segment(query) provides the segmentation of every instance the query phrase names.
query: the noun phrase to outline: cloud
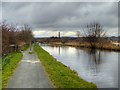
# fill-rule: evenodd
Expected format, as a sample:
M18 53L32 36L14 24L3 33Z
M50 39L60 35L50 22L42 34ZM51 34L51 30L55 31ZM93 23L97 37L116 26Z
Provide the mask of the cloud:
M44 30L35 30L37 31L33 31L34 36L37 37L53 37L51 36L57 37L58 35L58 31L47 31L47 32ZM66 36L74 36L75 37L76 36L76 32L72 31L62 31L61 30L60 35L65 37Z
M85 1L81 0L1 0L4 2L119 2L119 0L108 0L110 1L106 0L83 0Z
M107 28L112 29L112 28L116 29L117 26L118 28L118 3L116 2L76 2L36 2L3 2L3 19L7 19L9 23L10 22L22 24L25 23L30 25L33 27L33 31L35 31L37 27L37 29L47 31L70 31L70 32L79 30L87 24L91 23L92 22L99 22L105 28ZM38 34L37 32L36 35Z

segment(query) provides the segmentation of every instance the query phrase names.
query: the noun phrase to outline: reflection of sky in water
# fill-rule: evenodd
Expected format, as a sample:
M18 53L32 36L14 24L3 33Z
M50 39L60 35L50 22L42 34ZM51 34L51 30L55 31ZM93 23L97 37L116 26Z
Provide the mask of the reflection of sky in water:
M60 47L43 46L42 46L42 48L43 48L56 58L57 60L68 66L72 69L77 71L79 76L80 76L84 79L88 81L93 82L97 84L98 88L105 88L109 87L110 88L114 87L118 87L118 53L116 52L96 51L91 51L87 49L85 50L73 47L62 46Z

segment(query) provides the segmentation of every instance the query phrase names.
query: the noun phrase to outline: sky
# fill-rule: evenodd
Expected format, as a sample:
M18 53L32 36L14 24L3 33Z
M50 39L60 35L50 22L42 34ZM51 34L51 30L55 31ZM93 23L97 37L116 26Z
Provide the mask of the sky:
M2 20L8 20L6 21L12 23L16 24L16 23L20 26L24 24L27 24L31 26L32 28L33 33L35 37L45 37L58 36L58 32L61 32L61 36L76 36L76 32L78 31L82 34L80 35L83 36L83 28L88 24L96 22L100 23L105 31L107 36L117 36L118 34L118 3L116 2L2 2L2 10L1 9L0 12L2 11L2 16Z

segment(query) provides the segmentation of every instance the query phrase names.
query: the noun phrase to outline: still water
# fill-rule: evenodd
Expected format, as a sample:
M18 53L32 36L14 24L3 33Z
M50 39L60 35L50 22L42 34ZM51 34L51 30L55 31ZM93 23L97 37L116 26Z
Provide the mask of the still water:
M84 79L84 80L95 83L96 84L98 88L117 88L118 86L118 52L103 51L97 50L83 49L74 47L66 46L53 46L45 45L41 45L42 48L48 52L55 58L59 61L67 66L68 66L73 70L77 71L78 75Z

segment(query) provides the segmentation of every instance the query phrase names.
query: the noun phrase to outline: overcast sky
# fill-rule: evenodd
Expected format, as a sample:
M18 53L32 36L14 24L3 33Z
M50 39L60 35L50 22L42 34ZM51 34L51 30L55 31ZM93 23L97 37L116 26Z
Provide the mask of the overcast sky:
M99 22L104 28L105 31L106 29L108 37L109 36L117 36L118 34L118 3L116 2L35 2L37 3L31 2L3 2L2 5L2 19L12 23L16 23L20 25L25 24L29 24L32 28L35 37L57 36L58 31L60 31L62 36L76 36L76 31L80 31L82 33L83 30L81 29L86 25L93 22Z

